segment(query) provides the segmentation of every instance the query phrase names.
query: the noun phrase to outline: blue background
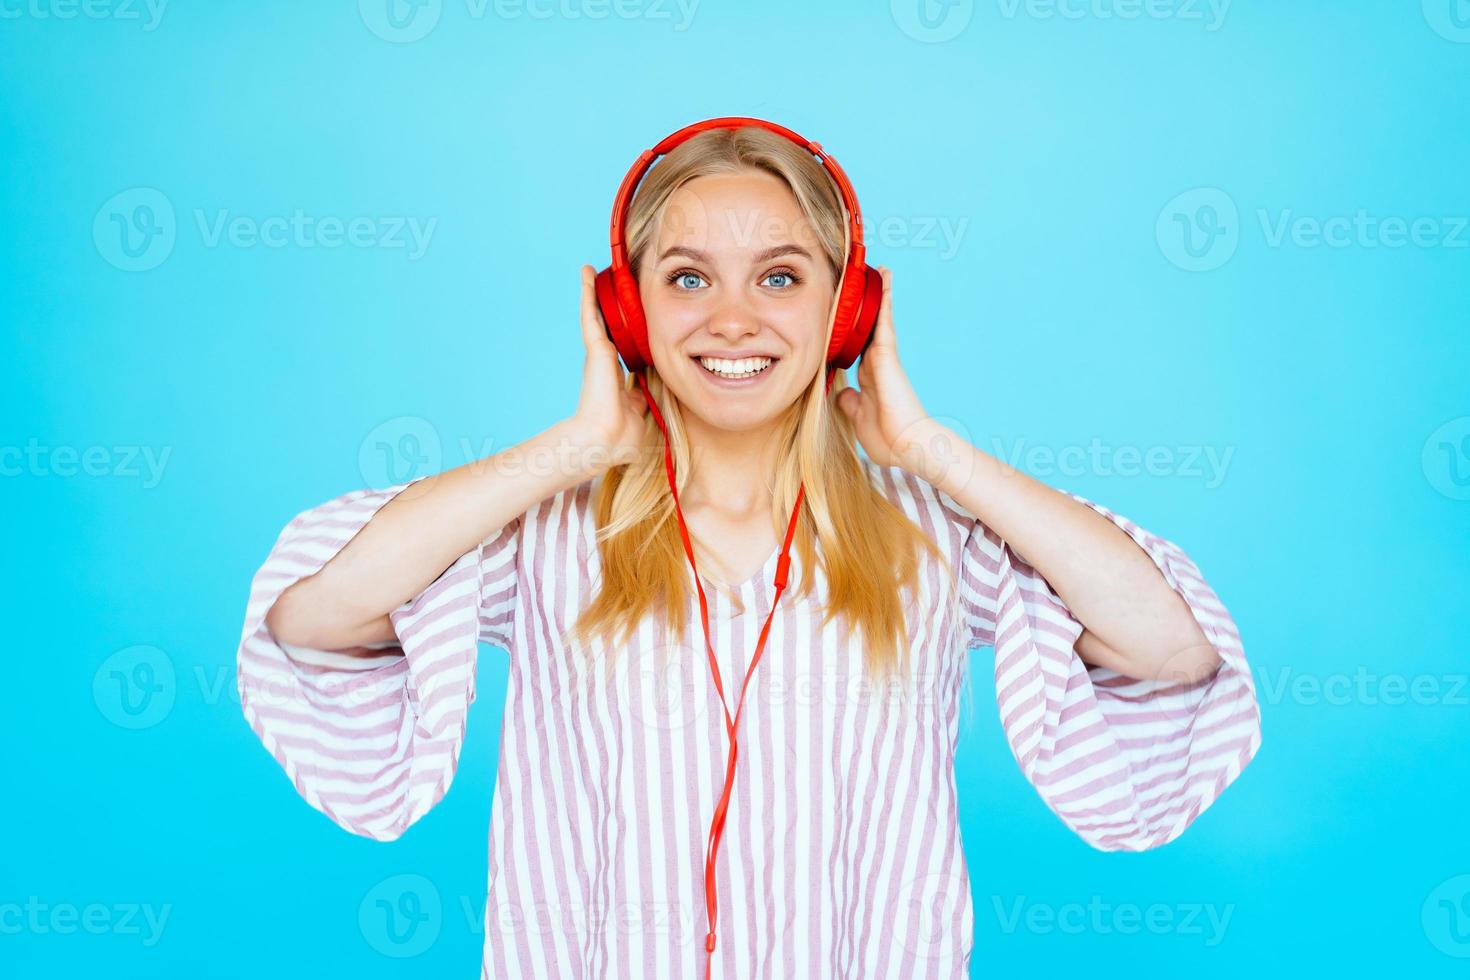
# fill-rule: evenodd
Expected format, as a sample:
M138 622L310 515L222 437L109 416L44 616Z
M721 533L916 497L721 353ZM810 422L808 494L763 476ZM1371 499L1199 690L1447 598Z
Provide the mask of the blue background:
M350 489L461 463L520 441L575 410L581 367L578 266L607 261L606 217L617 182L638 152L690 120L729 113L773 117L831 148L861 193L874 261L894 268L896 324L905 364L927 406L991 452L999 450L1050 483L1092 497L1179 544L1197 561L1240 625L1263 707L1264 747L1239 781L1175 844L1140 855L1094 853L1048 812L1008 754L995 713L988 652L973 655L974 703L960 746L961 818L976 907L974 974L1235 976L1245 967L1463 976L1470 950L1470 904L1449 915L1470 890L1467 640L1470 525L1470 230L1470 50L1470 4L1332 0L1232 3L1219 21L1204 4L1159 3L1128 19L1108 0L1025 6L999 0L931 7L927 28L913 1L817 4L704 0L686 25L671 2L594 20L585 2L484 9L450 0L395 35L378 1L170 4L152 30L141 6L70 17L60 0L6 0L0 20L0 139L4 140L0 296L8 653L0 706L12 734L0 828L0 906L99 907L100 935L0 919L0 974L156 976L474 976L480 962L488 822L506 669L502 651L482 650L480 693L454 790L433 814L389 847L348 835L303 804L241 719L232 670L249 580L287 519ZM428 248L246 244L207 236L219 212L257 222L297 211L313 217L434 220ZM357 915L372 890L405 873L428 881L443 907L420 956L401 960ZM1028 909L1165 907L1174 927L1124 934L1125 920L1005 928L1016 901ZM1390 247L1371 230L1313 246L1310 223L1358 215L1421 221L1421 243ZM169 910L158 942L123 917L129 903ZM160 202L132 258L114 224ZM115 682L156 667L153 712ZM1163 461L1152 473L1119 474L1127 448ZM1222 935L1186 915L1193 904L1230 917ZM169 455L151 477L140 451Z

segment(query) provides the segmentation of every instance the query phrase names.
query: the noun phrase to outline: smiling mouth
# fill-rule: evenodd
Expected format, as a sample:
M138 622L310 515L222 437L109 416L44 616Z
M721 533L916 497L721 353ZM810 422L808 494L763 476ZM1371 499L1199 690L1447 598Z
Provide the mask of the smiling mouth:
M734 359L728 359L708 357L695 357L690 358L700 364L705 371L717 377L732 380L738 380L756 377L769 369L778 359L769 357L753 357Z

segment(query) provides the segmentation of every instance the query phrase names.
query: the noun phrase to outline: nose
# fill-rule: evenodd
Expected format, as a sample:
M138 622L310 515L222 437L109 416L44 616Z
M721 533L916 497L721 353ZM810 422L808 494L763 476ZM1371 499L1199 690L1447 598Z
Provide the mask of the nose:
M759 318L744 297L737 290L725 293L711 313L707 326L710 334L729 341L737 340L758 333L760 329Z

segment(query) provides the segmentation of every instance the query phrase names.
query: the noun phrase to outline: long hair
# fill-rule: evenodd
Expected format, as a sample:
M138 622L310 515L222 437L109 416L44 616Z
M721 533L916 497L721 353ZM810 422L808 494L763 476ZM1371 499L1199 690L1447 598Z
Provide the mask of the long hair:
M814 582L810 572L819 562L828 584L822 626L839 615L863 637L865 670L870 677L902 675L908 647L904 592L916 595L922 551L927 549L948 569L947 559L921 529L873 485L859 455L854 427L834 401L847 380L840 370L825 394L825 365L778 423L778 460L771 493L778 541L783 540L800 485L804 485L803 505L793 543L804 573L788 587L797 596L810 595ZM646 614L659 616L669 637L685 630L692 583L664 467L661 435L649 412L647 444L658 449L604 472L595 493L596 537L601 563L601 587L567 633L577 639L616 632L623 645ZM815 233L838 287L848 248L848 220L834 181L813 156L790 141L756 126L707 131L690 139L659 160L640 185L629 206L626 225L630 265L636 276L662 222L679 218L666 213L669 199L680 186L700 176L762 170L785 181ZM691 455L680 404L650 366L645 379L667 426L677 485L682 492L691 470ZM830 342L833 318L830 314L825 341Z

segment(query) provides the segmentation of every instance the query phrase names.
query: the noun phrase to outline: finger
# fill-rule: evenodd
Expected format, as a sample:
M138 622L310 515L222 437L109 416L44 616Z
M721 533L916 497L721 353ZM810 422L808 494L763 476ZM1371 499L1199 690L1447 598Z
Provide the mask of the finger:
M874 343L896 349L896 337L892 313L892 270L885 266L880 266L879 270L883 284L882 297L875 327Z
M859 394L852 418L858 439L863 446L869 449L870 457L879 453L883 442L876 419L876 414L872 409L872 400Z
M839 393L838 406L850 419L861 442L866 446L878 446L876 422L870 409L871 400L858 389L846 388Z
M605 345L611 346L611 342L607 335L606 328L596 298L595 279L596 273L591 265L583 265L581 270L582 290L580 318L584 342L590 355L593 351L603 352Z

